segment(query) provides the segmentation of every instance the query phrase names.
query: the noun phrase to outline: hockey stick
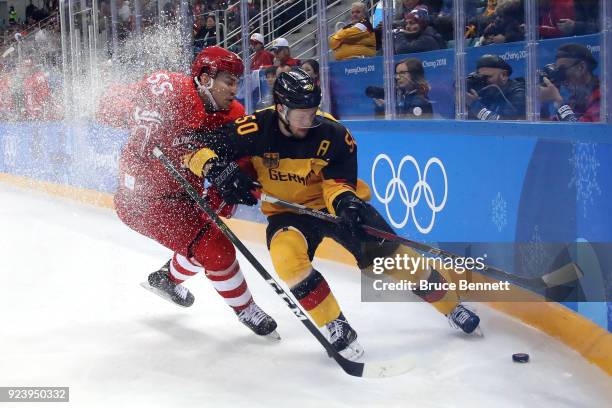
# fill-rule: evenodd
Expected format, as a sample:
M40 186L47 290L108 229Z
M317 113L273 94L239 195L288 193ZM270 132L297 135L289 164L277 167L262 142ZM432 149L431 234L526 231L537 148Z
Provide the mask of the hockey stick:
M159 147L154 147L153 152L154 156L159 159L166 169L182 186L189 195L196 203L210 218L221 231L233 244L251 264L255 269L284 301L289 308L326 350L329 355L334 359L347 374L354 376L375 378L397 376L409 371L415 365L410 357L402 357L398 359L384 362L355 362L342 357L333 347L300 307L272 276L268 272L242 242L198 194L194 188L176 168L163 153Z
M491 266L486 265L478 272L487 272L498 277L505 279L510 279L519 284L538 289L556 287L567 283L576 281L582 277L583 273L575 263L572 262L556 270L539 277L531 278L520 277ZM361 225L362 229L369 235L386 240L400 242L414 249L436 256L440 256L454 260L464 258L450 252L401 237L395 234L366 225ZM331 222L336 223L340 223L340 218L334 215L324 212L309 208L299 204L286 201L261 192L259 195L261 200L270 203L282 206L298 213L308 215Z

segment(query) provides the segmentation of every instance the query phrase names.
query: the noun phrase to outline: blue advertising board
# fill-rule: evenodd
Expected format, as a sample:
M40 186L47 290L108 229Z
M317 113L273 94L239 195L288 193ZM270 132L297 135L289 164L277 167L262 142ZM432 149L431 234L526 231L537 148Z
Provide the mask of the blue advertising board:
M359 176L371 186L373 204L401 236L424 242L429 242L462 255L479 256L487 255L489 264L522 276L538 276L562 254L577 264L585 275L582 295L593 303L567 303L578 310L588 306L591 319L612 330L612 314L608 314L606 300L612 298L612 214L609 210L612 202L612 142L609 138L610 126L605 125L454 122L440 121L346 121L359 145Z
M385 116L376 113L374 101L366 96L365 91L368 86L383 88L383 57L378 57L354 59L330 63L330 89L332 100L332 113L341 120L376 118ZM431 87L428 98L432 103L435 119L453 119L455 114L455 49L446 49L412 54L398 55L394 57L395 64L405 58L416 58L422 61L426 79ZM477 59L486 54L495 54L505 60L513 68L511 78L525 78L527 66L527 54L525 41L466 48L466 75L476 70ZM600 60L600 35L590 35L538 41L537 67L542 68L547 64L555 62L555 55L559 46L566 43L576 43L584 45L591 50L596 60ZM599 65L593 73L599 76Z

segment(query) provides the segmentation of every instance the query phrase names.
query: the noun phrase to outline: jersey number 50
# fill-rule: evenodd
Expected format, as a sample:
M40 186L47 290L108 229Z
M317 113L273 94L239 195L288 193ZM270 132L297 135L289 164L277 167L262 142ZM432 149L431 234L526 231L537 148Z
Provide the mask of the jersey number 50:
M257 122L246 122L249 120L254 120L257 118L253 115L248 115L242 117L235 120L235 124L239 126L235 129L239 136L243 136L259 130Z

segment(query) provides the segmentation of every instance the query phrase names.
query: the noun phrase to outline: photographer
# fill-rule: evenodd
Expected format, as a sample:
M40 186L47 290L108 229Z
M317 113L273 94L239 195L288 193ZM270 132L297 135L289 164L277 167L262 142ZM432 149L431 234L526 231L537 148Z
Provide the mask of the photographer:
M521 79L509 79L512 72L511 66L497 55L489 54L481 56L477 62L477 71L468 75L466 83L467 94L466 99L468 107L468 119L489 120L524 120L526 116L525 82Z
M540 99L542 103L553 102L555 110L555 119L562 121L598 122L600 118L600 86L598 77L593 72L597 65L597 61L587 47L581 44L569 43L561 46L557 51L555 64L548 64L541 73ZM565 100L560 92L561 85L570 91L571 95Z
M422 63L419 59L413 58L408 58L401 61L396 65L395 72L397 98L396 101L396 110L398 117L413 119L431 119L433 114L432 104L427 98L430 87L424 76L424 71ZM375 112L377 116L383 114L385 109L384 91L383 88L370 86L365 89L366 96L372 98L375 104Z

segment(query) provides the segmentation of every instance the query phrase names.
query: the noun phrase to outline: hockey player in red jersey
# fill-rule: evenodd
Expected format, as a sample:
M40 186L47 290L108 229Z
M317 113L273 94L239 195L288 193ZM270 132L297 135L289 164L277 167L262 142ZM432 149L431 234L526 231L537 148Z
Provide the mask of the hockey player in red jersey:
M241 321L258 335L276 335L276 322L258 307L254 302L238 263L233 245L197 206L181 187L151 154L153 148L158 145L178 168L181 164L181 157L201 147L193 136L195 132L213 129L242 116L245 108L235 100L239 80L244 68L242 60L235 54L219 47L208 47L197 56L192 65L191 76L178 73L159 71L139 83L134 95L132 112L128 120L129 138L121 153L119 164L119 185L114 200L118 216L129 227L174 251L173 257L159 270L149 275L148 284L159 294L182 306L190 306L195 298L181 283L198 273L204 272L217 291L234 310ZM207 193L208 202L223 216L231 216L232 206L221 207L222 199L212 190ZM200 193L205 194L201 181L186 169L182 172L194 186L198 186Z

